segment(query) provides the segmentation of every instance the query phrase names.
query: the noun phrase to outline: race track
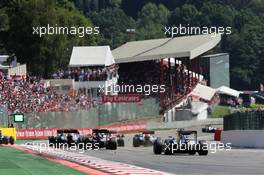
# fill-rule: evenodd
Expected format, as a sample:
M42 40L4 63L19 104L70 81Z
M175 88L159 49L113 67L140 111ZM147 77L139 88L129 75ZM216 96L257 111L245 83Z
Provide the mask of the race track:
M264 171L263 161L264 159L264 149L243 149L233 148L230 150L218 150L213 154L214 150L210 150L208 156L204 156L183 154L177 154L169 156L167 155L154 155L152 147L140 147L136 148L132 147L132 139L135 134L127 134L125 137L125 147L120 147L116 150L107 150L103 149L95 151L96 150L87 150L83 153L79 153L79 157L86 158L90 160L99 158L104 160L126 164L134 165L140 167L151 169L172 174L181 175L203 175L207 174L228 175L262 175ZM215 143L213 140L213 134L207 133L201 133L201 128L187 128L199 131L198 134L198 140L206 140L210 143ZM169 136L175 136L175 130L164 130L162 131L156 131L156 135L165 139ZM65 153L66 156L72 154L66 151ZM72 150L73 154L78 152Z
M217 151L216 153L211 153L207 156L191 156L187 154L176 154L171 156L163 155L154 155L152 151L152 147L146 147L132 148L132 140L133 134L128 134L125 139L126 145L125 147L120 147L115 151L107 150L91 151L87 151L83 154L100 158L107 160L120 162L157 170L161 171L175 174L194 175L217 174L228 174L232 175L251 174L263 174L264 170L263 164L264 156L264 150L244 149L233 149L229 151L225 150L221 151ZM158 136L165 137L170 135L174 135L175 130L169 130L164 131L160 131L156 132ZM212 134L199 133L200 135L200 139L212 140L213 136Z

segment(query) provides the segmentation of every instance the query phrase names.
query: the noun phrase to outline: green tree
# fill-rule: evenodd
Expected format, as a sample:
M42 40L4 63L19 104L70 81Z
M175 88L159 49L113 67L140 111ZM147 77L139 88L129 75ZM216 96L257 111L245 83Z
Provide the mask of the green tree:
M168 19L170 15L170 13L167 8L163 5L161 4L157 5L152 3L148 3L143 7L138 16L137 27L137 39L149 39L165 37L164 30L164 28L168 22Z
M60 0L56 1L50 0L13 0L8 3L7 10L7 14L9 18L9 30L5 31L6 38L5 39L5 47L10 54L15 53L21 63L27 63L29 70L35 74L42 75L47 75L58 68L66 67L68 64L72 47L79 45L95 45L95 37L90 35L85 35L85 37L80 37L77 35L46 35L40 38L38 35L33 35L33 27L50 25L51 26L63 26L67 27L76 26L76 27L83 26L92 26L91 21L79 13L72 4L65 0Z
M170 25L176 25L176 26L180 24L187 26L187 25L196 26L201 23L200 22L199 20L198 22L198 18L202 15L201 14L194 5L192 5L186 4L181 7L177 7L172 13L170 20Z
M255 89L259 87L259 83L263 82L264 78L263 73L264 51L264 37L263 33L264 26L260 20L256 17L251 19L253 23L254 20L254 24L245 24L241 30L240 34L234 42L230 41L230 49L229 51L231 55L231 64L232 68L231 72L232 72L231 76L232 80L232 86L237 88L241 88L242 83L246 89ZM230 38L234 40L234 37Z
M98 40L98 44L101 45L110 45L112 49L118 46L119 46L129 40L129 37L127 32L125 31L128 29L135 28L135 22L132 18L127 16L121 9L117 8L107 8L109 9L101 10L99 13L95 12L90 15L90 17L95 25L100 27L101 31L101 34L99 39Z

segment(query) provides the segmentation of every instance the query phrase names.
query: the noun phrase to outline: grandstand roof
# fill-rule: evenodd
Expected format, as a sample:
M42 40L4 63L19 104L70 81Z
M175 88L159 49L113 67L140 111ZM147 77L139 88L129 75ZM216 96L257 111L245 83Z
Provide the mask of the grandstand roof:
M5 70L9 69L9 66L4 65L0 64L0 70Z
M219 94L225 94L230 96L239 97L239 96L242 92L235 90L225 86L222 86L218 88L217 91Z
M84 47L80 46L82 47L73 47L73 48L69 65L70 67L74 67L93 66L109 66L115 63L112 53L109 46L92 46Z
M172 38L167 38L147 40L137 41L128 42L121 46L113 50L113 54L116 62L121 63L141 61L154 60L158 59L175 57L176 58L188 57L188 58L192 59L202 54L215 47L219 43L221 39L221 35L194 35L192 36L187 36Z
M212 99L216 92L216 90L208 86L203 85L198 83L196 87L195 87L191 93L191 95L193 95L203 99L207 101L210 101Z
M5 62L8 58L10 56L6 55L0 55L0 63Z

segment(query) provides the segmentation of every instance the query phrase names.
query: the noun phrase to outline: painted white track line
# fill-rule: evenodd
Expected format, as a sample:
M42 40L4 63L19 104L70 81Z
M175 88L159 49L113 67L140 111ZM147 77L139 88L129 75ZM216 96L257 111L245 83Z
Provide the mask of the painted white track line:
M41 153L40 151L40 147L35 145L24 145L26 144L22 145L21 146L44 155L66 160L85 165L114 175L172 175L172 174L155 170L141 167L123 163L105 160L99 158L86 155L79 153L70 152L62 150L56 149L45 149L41 148Z

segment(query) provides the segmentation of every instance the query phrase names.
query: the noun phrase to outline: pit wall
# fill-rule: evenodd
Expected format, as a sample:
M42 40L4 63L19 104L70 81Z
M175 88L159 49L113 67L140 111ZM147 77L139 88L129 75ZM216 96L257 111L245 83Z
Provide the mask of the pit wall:
M264 148L264 130L231 130L227 131L222 131L221 140L224 143L231 143L233 148L234 147L253 148Z

